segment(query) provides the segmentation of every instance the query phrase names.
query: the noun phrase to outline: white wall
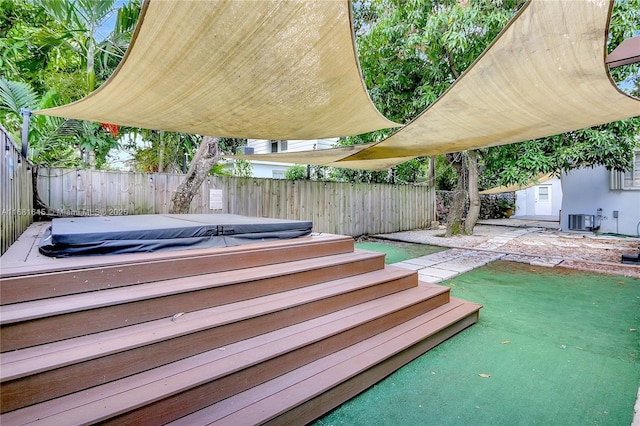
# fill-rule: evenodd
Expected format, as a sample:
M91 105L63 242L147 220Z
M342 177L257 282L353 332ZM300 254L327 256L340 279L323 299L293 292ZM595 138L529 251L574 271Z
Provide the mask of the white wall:
M252 171L251 177L262 178L270 178L283 179L286 171L293 164L261 161L251 161ZM225 160L225 169L232 174L235 166L234 160Z
M253 168L252 176L262 178L284 178L285 171L294 164L275 162L250 160ZM332 138L330 139L304 140L287 140L287 152L295 152L311 150L332 148L338 139ZM254 154L271 154L271 140L267 140L247 139L247 146L254 148ZM234 166L230 166L232 170Z
M534 186L529 188L515 192L516 196L516 208L514 218L523 217L537 217L535 206L536 192L536 187ZM558 220L562 205L563 193L562 186L559 178L554 178L547 181L542 184L550 187L551 193L551 215L541 216L541 218Z
M597 209L602 209L599 233L616 233L634 236L638 236L638 228L640 221L640 190L609 190L609 173L603 165L602 167L578 169L565 174L561 177L563 194L561 226L563 230L567 230L568 214L584 214L597 215ZM612 213L617 210L619 218L615 219Z
M287 140L287 148L286 152L295 152L311 150L332 148L338 139L336 138L329 139L305 140ZM271 153L271 140L266 140L248 139L247 145L254 148L254 154L264 154Z
M284 174L288 168L292 166L292 164L269 162L265 162L251 161L253 169L252 177L265 178L284 178Z

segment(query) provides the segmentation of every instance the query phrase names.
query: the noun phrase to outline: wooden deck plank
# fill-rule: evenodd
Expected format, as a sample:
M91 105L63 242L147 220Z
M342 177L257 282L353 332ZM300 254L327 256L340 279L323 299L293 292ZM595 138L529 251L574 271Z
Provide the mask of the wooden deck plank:
M179 312L189 312L330 281L359 275L382 269L385 263L378 253L359 252L254 268L249 268L240 273L232 271L164 281L102 291L97 295L93 293L85 293L29 302L0 306L0 317L4 326L0 330L0 346L2 353L40 344L48 343L81 335L99 332L171 316Z
M290 245L301 246L323 242L338 242L353 243L353 238L348 236L324 233L315 233L307 236L284 240L251 243L238 246L168 251L148 253L138 253L84 256L76 256L64 258L54 258L45 256L32 248L39 246L39 241L50 222L35 222L18 238L24 241L14 243L0 258L1 267L0 277L15 276L59 271L63 272L70 269L80 269L94 267L103 267L152 261L188 258L247 251L247 250L276 248Z
M477 322L478 316L477 311L409 348L372 366L371 368L305 403L284 413L272 420L262 424L269 425L285 425L291 422L308 423L372 386L382 379L442 342Z
M85 346L66 351L54 352L47 356L18 360L12 363L3 363L2 375L11 381L2 384L0 395L3 410L21 407L27 402L32 403L37 399L41 401L109 381L114 380L209 350L245 338L320 316L339 309L348 308L352 303L366 302L374 297L373 302L377 302L379 295L374 286L368 285L345 293L347 285L334 286L337 296L326 296L330 289L316 289L315 302L289 297L284 302L290 303L288 308L282 308L283 301L272 301L260 307L268 316L256 314L254 306L235 310L231 308L219 316L226 326L210 326L211 319L201 316L200 321L196 320L193 328L189 317L171 324L166 323L152 330L125 339L118 335L109 341L101 339L90 348ZM415 296L422 295L427 301L418 298L404 301L387 300L388 306L375 308L380 312L386 312L395 305L403 314L411 311L413 307L406 307L409 303L424 304L423 309L445 303L448 299L448 292L445 299L434 296L437 291L430 289L421 289ZM402 279L390 281L389 292L396 292L413 285L412 277L408 277L404 284ZM175 327L176 323L183 323L182 327ZM415 287L404 291L419 290ZM211 317L216 314L212 312L207 316ZM232 317L240 319L231 322ZM388 319L394 314L387 314Z
M330 297L345 294L352 295L354 291L378 284L388 283L398 279L406 278L408 286L415 287L411 274L398 274L397 269L385 269L383 273L371 273L367 276L341 279L301 288L192 312L188 312L176 319L165 318L123 328L70 339L63 341L0 354L2 364L1 381L12 380L32 371L41 371L58 368L73 362L78 362L100 357L169 339L173 339L207 329L216 328L237 322L304 305Z
M270 386L264 388L256 387L227 399L217 404L171 424L175 426L188 424L209 425L256 424L288 424L292 419L301 424L312 420L336 407L442 341L477 321L477 311L481 306L454 300L449 304L365 341L306 366L273 380ZM317 397L321 402L313 402Z
M148 421L155 422L159 420L163 422L172 420L179 416L205 406L210 402L224 399L246 389L248 385L262 383L330 353L342 349L416 316L441 304L431 300L421 302L368 322L307 346L288 351L272 361L262 364L255 365L248 369L239 371L219 381L206 383L196 388L192 388L166 399L145 405L118 417L113 419L112 424L137 424Z
M81 392L77 395L71 395L3 415L4 419L13 422L23 415L41 417L47 412L66 416L70 414L69 401L74 400L74 413L84 416L94 413L89 421L102 420L101 407L110 405L112 401L132 407L140 408L142 404L151 403L161 398L191 389L195 386L202 386L203 377L210 375L213 367L207 364L194 367L193 362L196 357L173 364L184 364L189 366L189 370L179 374L169 382L166 366ZM282 357L279 368L286 369L293 359L300 356L292 354L291 349L307 346L312 342L318 342L319 348L325 343L321 336L335 334L339 345L348 346L355 339L368 337L351 322L353 318L345 320L345 311L353 311L351 307L342 311L313 320L309 323L321 324L311 332L308 323L301 324L292 327L301 331L293 335L281 337L288 343L264 342L263 350L249 349L241 356L236 353L233 357L224 359L222 363L232 363L219 370L228 372L243 365L258 365L255 357L272 358L276 356ZM391 322L396 324L405 320L406 315L414 317L428 309L433 289L413 288L402 292L366 303L368 309L363 309L362 305L355 307L358 312L353 315L360 319L360 323L372 328L368 333L377 334L375 329L389 324L388 314L396 303L401 307L391 314L399 316ZM245 368L248 372L246 377L235 376L233 380L243 383L248 379L258 377L258 371L250 371ZM270 365L269 368L262 368L259 374L267 376L278 373L278 369ZM212 385L212 389L207 389L207 393L220 392L226 388ZM120 384L127 384L134 389L124 390ZM219 351L215 350L207 353L219 357ZM154 377L146 386L144 377ZM153 390L163 392L163 397L153 394ZM68 422L75 423L79 418L72 417ZM193 400L193 395L185 395L188 401ZM371 324L375 321L381 321L374 328ZM403 308L408 303L414 303L410 308ZM98 395L103 399L94 402ZM344 333L345 328L353 331ZM232 354L224 350L226 356ZM330 323L326 322L329 318L333 319ZM255 339L264 339L263 335ZM201 353L200 359L206 357ZM420 297L424 300L416 302ZM279 333L287 333L279 329Z
M273 409L277 414L283 405L276 394L294 386L298 386L311 378L326 372L343 362L352 360L360 354L369 352L380 345L430 323L433 319L460 307L463 303L452 299L452 301L431 311L368 339L362 341L340 351L335 352L329 355L283 375L212 405L170 423L172 426L203 425L215 422L244 410L255 404L261 404L274 394ZM310 398L307 394L298 403ZM335 381L341 380L338 376L333 376ZM362 368L362 364L357 365L353 367ZM311 384L309 391L316 386ZM267 419L273 415L262 418ZM301 394L308 393L304 390Z
M4 270L16 265L22 265L26 263L38 253L38 243L48 225L48 222L37 222L31 224L6 251L0 258L0 269Z
M3 297L0 303L7 304L130 285L215 272L228 271L329 255L353 252L353 239L349 237L330 236L313 236L273 242L249 244L245 246L168 252L79 257L51 260L55 266L50 265L45 269L30 265L12 269L3 260L0 282Z
M203 274L191 277L169 279L119 288L101 290L98 297L93 292L62 296L55 299L55 303L50 299L16 303L0 307L0 324L4 325L16 322L109 306L113 304L121 304L130 303L151 298L171 296L180 293L241 284L251 281L282 277L289 281L292 275L307 271L316 271L321 268L360 262L370 259L382 260L379 253L357 251L352 253L333 255L306 260L300 260L279 264L246 268L240 274L236 271L228 271ZM384 263L376 263L382 267L376 269L382 269Z
M100 422L115 424L165 423L179 419L192 423L267 422L286 424L308 422L384 377L409 360L477 320L478 306L450 299L447 287L418 282L417 273L383 265L382 255L364 255L353 247L353 238L326 234L287 240L225 248L58 259L44 258L36 249L43 225L34 224L1 260L0 349L5 350L7 340L39 345L0 354L0 392L1 424L74 424ZM329 266L313 259L320 256L345 259ZM39 342L37 335L51 334ZM248 394L254 405L246 405Z

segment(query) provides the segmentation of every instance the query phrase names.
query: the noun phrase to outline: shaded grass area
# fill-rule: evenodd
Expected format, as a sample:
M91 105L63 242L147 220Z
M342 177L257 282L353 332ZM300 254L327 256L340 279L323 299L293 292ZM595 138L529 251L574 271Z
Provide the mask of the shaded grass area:
M462 275L444 283L452 288L452 296L484 304L478 323L438 346L317 421L317 425L630 425L640 379L640 367L638 363L640 312L640 280L561 269L552 269L500 261Z
M435 253L447 249L442 247L429 245L398 242L388 242L367 241L355 243L355 247L360 249L384 253L386 254L385 261L386 264L390 264Z

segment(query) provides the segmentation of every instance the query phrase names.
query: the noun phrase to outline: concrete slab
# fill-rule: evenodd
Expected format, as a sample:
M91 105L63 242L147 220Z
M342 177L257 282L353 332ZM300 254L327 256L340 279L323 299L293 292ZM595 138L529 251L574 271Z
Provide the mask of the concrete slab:
M445 262L432 266L436 269L439 269L461 273L468 272L476 268L475 264L464 263L457 260L458 261Z
M439 269L432 267L428 267L418 271L419 276L427 276L434 277L442 279L448 279L457 275L459 275L459 273L455 271L450 271Z
M424 268L426 266L414 264L407 261L401 261L403 262L398 262L390 265L394 266L399 267L410 270L416 270L416 271Z
M419 272L418 277L419 280L427 283L436 284L441 282L445 280L442 278L427 275L423 274L422 276Z
M419 266L422 268L432 266L443 262L439 259L432 259L427 256L423 257L405 260L404 262L414 265Z

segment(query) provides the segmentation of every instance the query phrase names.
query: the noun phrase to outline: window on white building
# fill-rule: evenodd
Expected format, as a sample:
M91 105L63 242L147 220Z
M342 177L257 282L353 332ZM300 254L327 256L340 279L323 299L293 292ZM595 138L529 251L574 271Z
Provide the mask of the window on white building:
M272 140L271 143L271 153L275 153L287 151L288 149L288 141L284 140L279 141L277 140Z
M640 151L635 151L634 154L633 164L632 169L624 173L624 189L640 189Z

